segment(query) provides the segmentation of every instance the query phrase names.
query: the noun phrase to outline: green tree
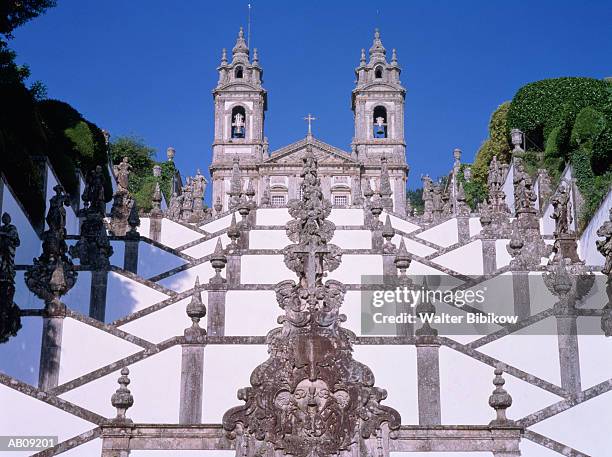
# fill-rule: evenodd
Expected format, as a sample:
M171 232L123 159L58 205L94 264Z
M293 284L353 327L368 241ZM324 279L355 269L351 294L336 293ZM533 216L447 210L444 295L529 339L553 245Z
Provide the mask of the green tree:
M497 156L500 161L508 163L511 155L511 149L508 140L508 136L507 119L510 106L510 102L503 102L492 114L489 123L489 137L483 143L477 152L472 167L472 184L468 186L474 195L472 201L486 197L486 189L488 174L488 167L493 157ZM465 189L467 197L469 189Z
M14 38L12 34L14 29L45 12L49 8L56 6L56 0L3 0L0 4L0 33L8 39Z

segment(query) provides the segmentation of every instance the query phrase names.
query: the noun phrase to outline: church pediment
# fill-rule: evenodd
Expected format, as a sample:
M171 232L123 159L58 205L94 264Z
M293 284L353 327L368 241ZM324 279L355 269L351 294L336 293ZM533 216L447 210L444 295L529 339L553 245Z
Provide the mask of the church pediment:
M307 137L303 139L272 152L269 158L263 162L266 164L295 164L301 166L303 162L303 158L306 153L307 147L310 144L319 166L324 165L359 165L358 161L352 158L350 154L340 149L323 142L312 137Z

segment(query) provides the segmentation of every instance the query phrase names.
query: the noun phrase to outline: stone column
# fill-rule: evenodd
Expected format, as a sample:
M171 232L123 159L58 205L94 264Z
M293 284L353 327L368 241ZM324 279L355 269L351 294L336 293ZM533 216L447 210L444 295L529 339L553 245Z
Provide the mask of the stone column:
M573 394L581 392L581 379L576 317L575 315L556 315L560 366L561 384L562 388Z
M384 251L382 255L383 261L383 276L397 276L397 269L395 265L395 253L384 253Z
M182 347L181 379L179 424L201 424L202 410L204 357L206 331L199 326L199 322L206 314L206 309L201 300L201 293L198 279L196 279L192 299L186 310L187 314L192 319L192 326L184 330L184 342Z
M160 242L161 238L162 222L163 218L161 214L157 215L155 214L151 214L150 221L149 234L149 238L154 241Z
M483 275L490 275L494 273L497 269L496 258L496 239L489 239L483 238L482 241L483 271Z
M439 368L439 352L440 344L435 336L419 336L416 343L417 359L418 397L419 425L441 425L440 379Z
M208 305L209 313L207 321L207 331L210 336L224 336L225 328L225 312L226 296L228 288L226 284L210 284L208 291ZM229 277L230 257L232 256L228 256L228 275Z
M531 314L529 280L529 271L514 270L512 272L513 288L514 310L516 316L521 320L525 319L531 316Z
M468 241L470 237L469 222L469 217L461 216L457 216L458 238L459 243L464 243Z
M179 424L196 424L201 423L202 411L203 383L204 355L205 344L182 344L181 380L180 399Z
M56 303L47 303L43 320L43 327L39 371L39 388L44 391L48 391L58 385L60 366L63 329L63 324L65 316L65 306L58 302Z
M108 271L105 269L91 271L90 305L89 310L89 316L101 322L105 322L105 315L106 301L108 277Z
M109 437L104 436L102 439L102 446L101 457L129 457L130 453L129 446L129 436L125 436ZM127 433L129 434L129 430Z
M129 236L129 232L125 237L124 262L124 269L135 274L137 273L138 265L139 243L139 236L133 237Z
M240 286L241 282L241 254L236 251L227 254L227 283L230 288Z

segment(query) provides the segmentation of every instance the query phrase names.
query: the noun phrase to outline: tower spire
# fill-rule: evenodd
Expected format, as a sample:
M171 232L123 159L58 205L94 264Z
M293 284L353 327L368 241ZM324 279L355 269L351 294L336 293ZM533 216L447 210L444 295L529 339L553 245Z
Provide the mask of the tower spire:
M234 61L238 57L247 57L248 59L249 53L249 49L245 40L243 27L240 27L238 35L235 46L232 50L232 54Z
M369 51L370 57L371 60L377 58L383 60L385 59L386 51L383 45L380 37L380 33L377 27L375 30L373 42L372 46Z

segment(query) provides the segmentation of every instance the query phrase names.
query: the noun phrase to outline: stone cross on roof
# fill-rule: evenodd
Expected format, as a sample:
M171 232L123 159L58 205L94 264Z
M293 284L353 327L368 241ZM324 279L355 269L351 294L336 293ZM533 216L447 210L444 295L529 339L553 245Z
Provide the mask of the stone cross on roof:
M310 136L312 135L311 124L312 121L316 120L316 117L312 116L309 112L306 118L305 116L304 119L305 120L308 122L308 136Z

